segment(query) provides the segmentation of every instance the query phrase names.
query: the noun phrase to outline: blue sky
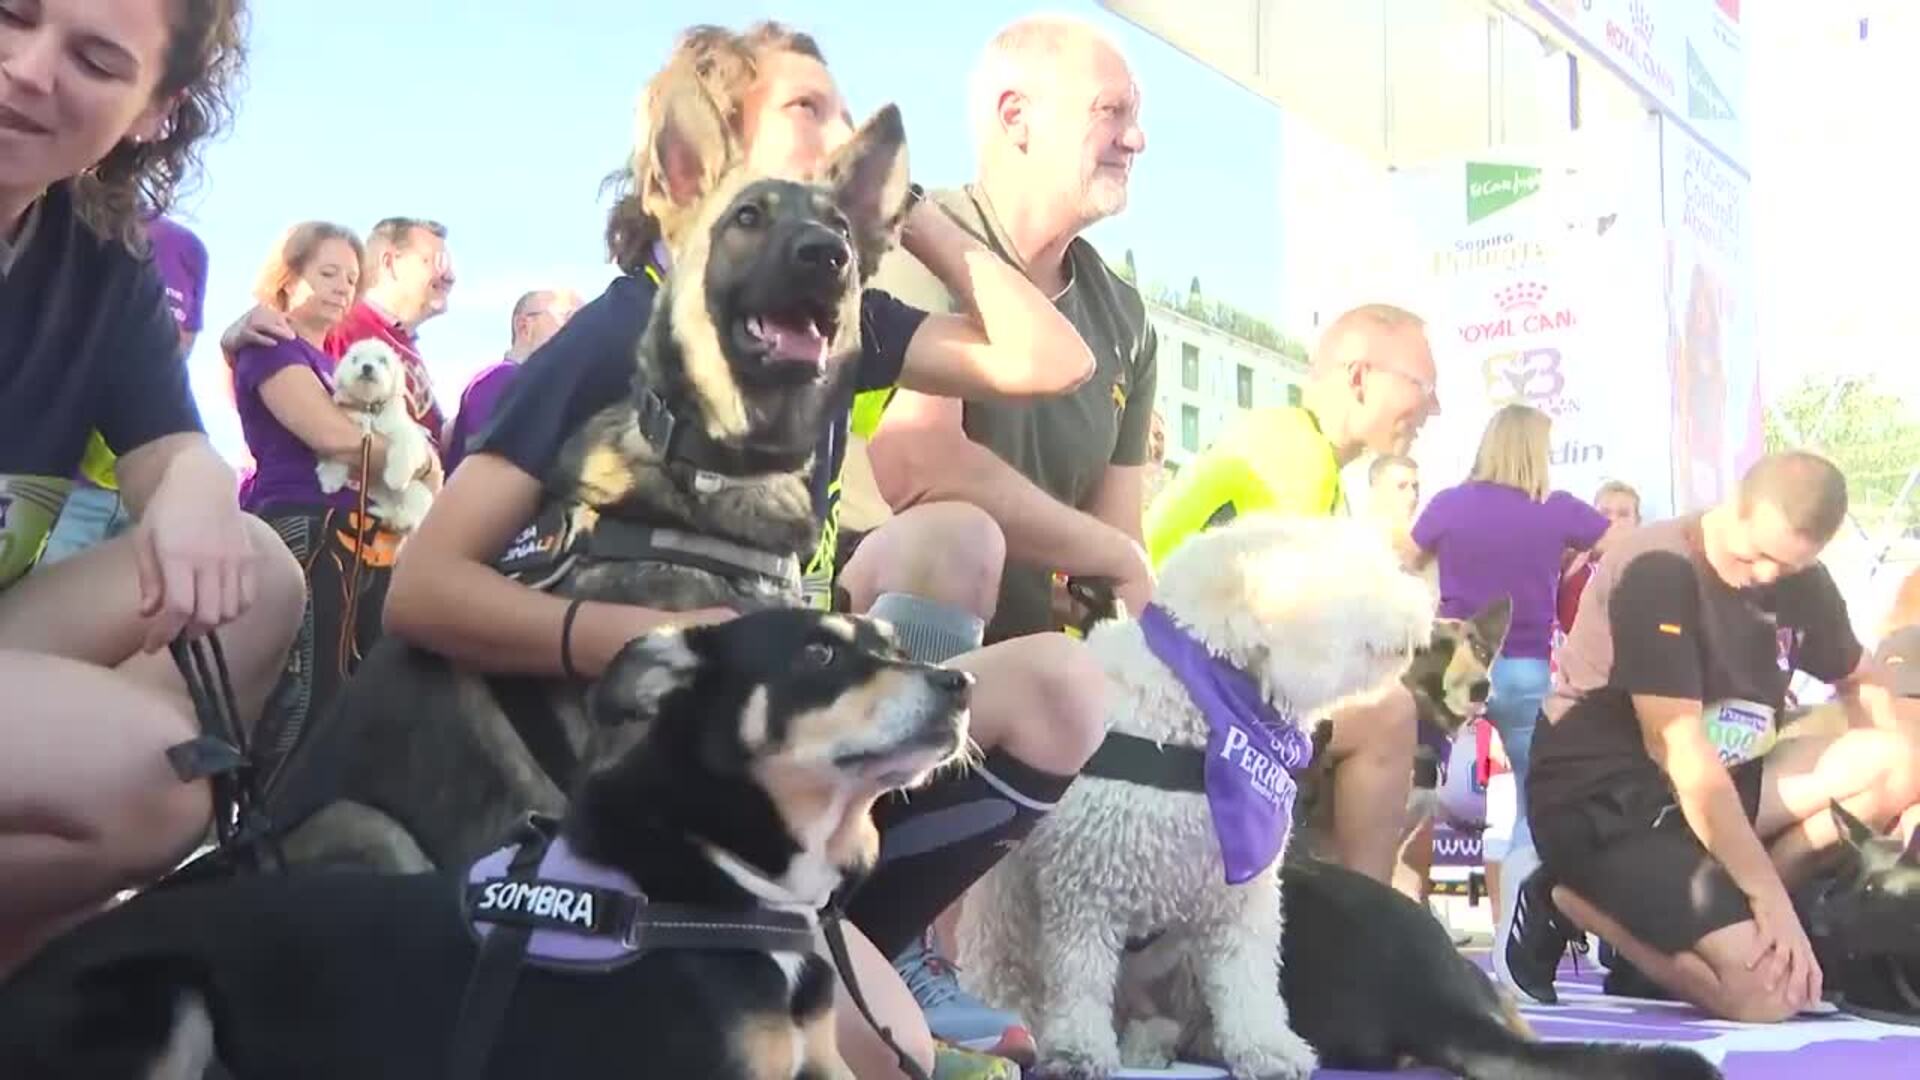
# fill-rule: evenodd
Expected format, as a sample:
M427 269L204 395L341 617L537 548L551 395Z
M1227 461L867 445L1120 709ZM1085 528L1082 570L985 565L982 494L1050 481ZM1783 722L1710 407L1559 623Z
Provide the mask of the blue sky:
M559 283L597 294L611 273L602 254L600 180L628 154L636 94L690 18L734 26L777 14L817 36L857 117L893 100L906 118L914 177L931 187L968 179L973 161L964 123L964 79L978 48L1004 23L1035 8L1033 0L970 0L966 3L813 2L791 5L712 0L696 6L589 0L535 6L504 0L263 0L254 6L249 73L233 132L207 153L204 179L177 214L203 238L211 255L205 331L192 361L208 426L224 451L241 446L215 341L220 330L249 306L252 280L283 228L302 219L328 219L363 231L381 217L399 214L435 217L447 223L458 279L448 313L424 327L421 346L448 406L470 376L504 350L510 304L525 289ZM1089 235L1113 260L1131 246L1144 276L1182 287L1197 273L1209 294L1260 312L1274 308L1279 288L1278 116L1272 106L1084 0L1051 6L1083 15L1112 31L1129 53L1143 88L1148 151L1135 171L1130 210Z

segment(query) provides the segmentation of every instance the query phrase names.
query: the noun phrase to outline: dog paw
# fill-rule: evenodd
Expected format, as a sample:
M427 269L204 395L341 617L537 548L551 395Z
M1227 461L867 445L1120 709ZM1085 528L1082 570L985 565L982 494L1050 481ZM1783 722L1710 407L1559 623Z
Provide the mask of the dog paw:
M1239 1080L1306 1080L1318 1066L1317 1052L1306 1041L1290 1030L1284 1030L1270 1037L1264 1042L1241 1053L1228 1055L1231 1073Z
M1127 1068L1146 1069L1166 1069L1174 1062L1182 1031L1180 1023L1165 1017L1150 1017L1130 1021L1123 1032L1120 1049L1120 1060Z

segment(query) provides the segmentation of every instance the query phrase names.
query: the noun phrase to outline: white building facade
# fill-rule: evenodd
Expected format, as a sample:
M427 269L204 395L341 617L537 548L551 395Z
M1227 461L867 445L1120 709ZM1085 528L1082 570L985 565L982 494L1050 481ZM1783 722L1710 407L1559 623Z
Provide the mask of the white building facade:
M1307 365L1284 354L1225 331L1166 306L1148 300L1148 314L1158 337L1156 406L1166 426L1166 466L1176 471L1215 439L1236 414L1244 410L1298 404Z

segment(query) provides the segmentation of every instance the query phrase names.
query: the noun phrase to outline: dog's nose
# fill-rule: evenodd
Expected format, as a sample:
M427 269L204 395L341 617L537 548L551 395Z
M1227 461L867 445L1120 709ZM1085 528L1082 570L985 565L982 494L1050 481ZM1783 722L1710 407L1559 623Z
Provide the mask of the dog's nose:
M813 226L803 230L794 242L792 256L796 266L808 271L840 274L851 263L852 253L849 243L838 234L822 226Z
M954 669L939 668L929 672L927 679L936 691L957 697L963 700L968 696L975 681L974 676L968 672Z

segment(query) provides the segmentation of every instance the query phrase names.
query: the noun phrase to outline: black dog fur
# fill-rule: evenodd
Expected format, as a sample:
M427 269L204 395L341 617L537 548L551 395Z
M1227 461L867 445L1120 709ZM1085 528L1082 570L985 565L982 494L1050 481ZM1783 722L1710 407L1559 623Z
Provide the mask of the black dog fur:
M870 622L797 610L749 615L722 625L633 642L596 689L595 738L602 766L585 779L563 833L583 858L625 871L655 901L750 912L757 903L810 916L833 890L870 867L878 847L867 810L882 791L920 778L965 745L968 675L911 662ZM461 908L463 874L291 873L167 887L137 897L57 940L0 990L0 1075L10 1080L112 1080L199 1076L210 1047L235 1080L410 1080L447 1074L450 1038L477 950ZM496 1036L487 1076L754 1078L777 1075L817 1080L847 1076L832 1041L833 970L816 953L653 951L607 974L524 968ZM718 850L749 869L748 877L714 857ZM179 1072L151 1072L166 1052Z
M1722 1073L1692 1050L1537 1041L1488 976L1456 950L1443 927L1422 907L1386 885L1332 863L1313 861L1284 865L1281 876L1286 920L1282 941L1282 981L1293 1029L1316 1048L1325 1067L1389 1071L1413 1063L1448 1070L1471 1080L1714 1080Z

